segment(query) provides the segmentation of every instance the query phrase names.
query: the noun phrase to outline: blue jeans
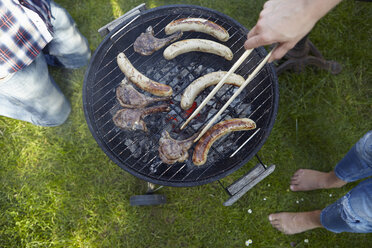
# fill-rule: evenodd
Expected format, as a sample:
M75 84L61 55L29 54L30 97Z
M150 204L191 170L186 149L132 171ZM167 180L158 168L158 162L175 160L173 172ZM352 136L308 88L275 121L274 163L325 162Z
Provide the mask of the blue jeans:
M344 196L321 211L321 222L324 227L329 230L336 233L344 232L363 233L372 233L372 178L368 178L360 183ZM351 182L372 176L372 131L369 131L354 145L346 155L336 166L334 171L337 177L346 182Z
M33 123L33 124L43 126L57 126L65 122L71 110L70 104L57 85L49 74L47 64L56 65L68 68L77 68L87 64L90 57L90 51L87 40L78 30L75 23L66 10L52 1L51 6L53 33L53 39L39 56L28 66L22 70L15 73L8 79L0 81L0 115Z

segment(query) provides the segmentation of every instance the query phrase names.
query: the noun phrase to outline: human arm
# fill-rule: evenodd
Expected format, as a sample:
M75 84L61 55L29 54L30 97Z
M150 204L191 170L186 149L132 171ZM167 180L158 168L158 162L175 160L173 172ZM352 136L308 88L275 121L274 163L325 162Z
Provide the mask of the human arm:
M278 43L278 45L269 59L269 62L282 58L288 51L296 45L298 41L306 35L313 28L317 21L325 15L342 0L270 0L265 3L258 20L256 24L247 35L247 40L244 45L246 49L256 48L256 47Z

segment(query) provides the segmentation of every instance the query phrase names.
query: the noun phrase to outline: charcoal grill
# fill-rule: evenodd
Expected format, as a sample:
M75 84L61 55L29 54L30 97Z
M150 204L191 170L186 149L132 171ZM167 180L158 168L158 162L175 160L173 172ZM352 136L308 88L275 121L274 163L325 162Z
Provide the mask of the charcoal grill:
M189 113L181 109L179 103L182 92L193 80L209 72L221 70L228 71L244 51L243 46L248 30L232 18L214 10L198 6L188 5L171 5L148 9L142 4L99 30L105 37L93 55L85 76L83 90L83 103L86 120L92 134L98 144L110 159L127 172L154 185L181 187L197 186L215 181L225 177L243 166L255 155L260 162L248 173L229 187L225 188L231 197L224 205L230 205L238 199L248 190L274 170L274 165L268 167L258 158L257 153L265 142L273 126L277 112L279 95L277 78L273 65L267 64L225 112L220 119L249 117L257 123L257 129L248 131L231 133L217 141L209 152L207 163L199 167L193 165L191 159L193 150L189 150L190 158L187 162L170 165L162 163L158 156L158 143L161 132L165 129L169 131L172 137L179 139L188 137L199 130L223 105L236 89L232 86L224 86L195 120L191 122L185 130L181 131L180 127L187 118ZM221 25L229 32L231 38L225 43L234 53L233 61L228 61L216 55L197 52L186 53L168 61L163 58L163 48L149 56L141 56L133 51L134 40L151 25L157 37L165 37L164 28L170 21L188 17L198 17L207 19ZM124 52L131 62L138 70L151 79L170 85L173 89L173 97L170 103L171 111L150 116L145 119L149 132L134 131L124 131L115 126L112 120L113 115L121 108L115 96L115 91L125 76L118 67L116 57L120 52ZM263 47L254 50L245 62L235 71L246 79L267 53ZM216 40L207 34L192 32L185 32L181 39L196 38ZM195 104L199 104L211 91L207 88L196 100Z

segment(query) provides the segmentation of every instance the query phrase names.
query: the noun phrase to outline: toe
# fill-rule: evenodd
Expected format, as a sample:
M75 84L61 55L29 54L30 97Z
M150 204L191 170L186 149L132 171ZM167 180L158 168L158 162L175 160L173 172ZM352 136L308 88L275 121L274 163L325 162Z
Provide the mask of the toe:
M269 221L272 222L276 220L275 215L276 214L270 214L269 217Z
M291 178L291 181L299 181L302 173L303 173L302 170L303 169L300 169L296 171Z
M298 185L296 184L291 184L290 186L290 190L293 191L299 191Z
M295 179L292 179L290 183L290 185L298 185L299 184L299 180Z
M280 220L280 213L274 213L269 215L269 220L272 222L276 222Z

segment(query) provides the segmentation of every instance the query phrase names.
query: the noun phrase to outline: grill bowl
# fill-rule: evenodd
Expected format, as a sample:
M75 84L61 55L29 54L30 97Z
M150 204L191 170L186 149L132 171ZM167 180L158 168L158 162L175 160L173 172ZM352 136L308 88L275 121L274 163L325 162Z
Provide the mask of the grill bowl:
M193 165L190 158L186 163L177 163L173 165L162 164L158 156L157 147L162 129L173 131L172 137L179 139L196 132L198 127L192 124L181 134L177 130L187 117L184 111L179 108L179 100L184 88L197 78L211 71L229 70L244 51L243 46L248 30L232 18L214 10L198 6L186 5L168 5L144 11L138 16L121 23L105 37L93 55L85 76L83 88L83 103L86 120L93 136L99 145L109 158L123 169L135 176L146 181L162 185L181 187L205 184L222 178L235 171L248 162L259 150L266 140L273 126L277 112L279 95L277 77L273 66L267 64L225 112L222 118L248 117L255 121L258 129L244 132L235 132L225 136L216 142L209 153L207 163L199 167ZM227 61L217 55L194 52L181 55L170 61L165 60L162 55L164 48L149 56L142 56L135 53L133 47L134 40L151 25L154 29L156 37L164 37L164 27L173 20L187 17L201 17L217 23L227 29L231 37L227 42L223 43L233 51L234 57L232 61ZM112 117L120 107L115 96L115 90L125 76L117 66L116 57L119 52L124 52L134 66L147 77L172 86L174 92L171 106L172 112L148 116L145 120L148 125L149 133L139 132L130 132L121 130L114 125ZM232 86L224 86L202 113L201 119L206 123L236 89ZM247 78L267 52L262 47L254 50L250 56L235 72ZM197 38L217 40L206 34L186 31L181 39ZM200 102L206 97L211 89L207 89L196 99ZM189 151L191 158L193 149Z

